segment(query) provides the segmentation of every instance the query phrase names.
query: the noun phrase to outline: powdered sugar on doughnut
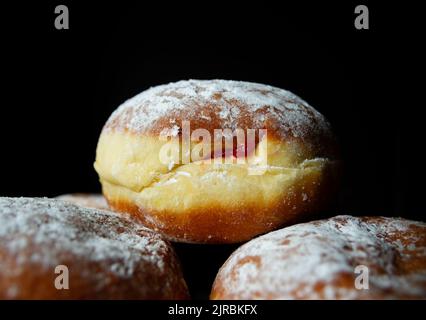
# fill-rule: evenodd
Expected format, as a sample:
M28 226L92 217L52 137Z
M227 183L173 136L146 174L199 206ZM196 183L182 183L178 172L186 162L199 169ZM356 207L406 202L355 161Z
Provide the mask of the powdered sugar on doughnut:
M218 129L228 128L233 129L237 127L245 129L245 124L254 130L268 127L273 123L277 132L284 137L290 136L302 138L309 134L328 134L329 125L323 116L302 99L290 92L276 87L262 84L238 81L222 80L187 80L153 87L124 102L111 116L104 129L125 130L138 133L152 132L159 126L164 130L167 123L171 128L175 128L181 121L186 120L215 123ZM243 123L242 119L248 115L249 123Z
M78 193L74 194L66 194L58 196L55 198L57 199L69 202L80 206L98 209L105 210L109 210L109 207L105 198L100 194L91 194Z
M371 298L426 298L426 224L407 220L381 217L359 218L348 216L338 216L330 219L296 225L273 232L253 240L239 248L228 260L221 269L215 282L212 296L217 298L258 299L346 299ZM355 290L354 281L357 275L353 271L357 265L366 265L369 269L369 290Z
M112 212L80 207L64 201L53 199L29 198L0 198L0 252L5 253L7 258L13 258L15 268L10 269L5 261L0 260L0 275L4 277L7 275L11 277L27 271L29 264L35 264L44 269L53 271L55 266L62 264L72 257L73 263L84 263L89 266L92 262L98 266L96 272L86 276L91 277L99 277L99 287L107 286L111 274L114 278L131 280L137 271L139 275L142 270L154 270L160 276L164 276L164 290L170 290L171 282L176 280L172 274L167 274L170 270L170 260L171 248L159 235L135 222L123 214L119 215ZM84 278L86 270L79 270Z

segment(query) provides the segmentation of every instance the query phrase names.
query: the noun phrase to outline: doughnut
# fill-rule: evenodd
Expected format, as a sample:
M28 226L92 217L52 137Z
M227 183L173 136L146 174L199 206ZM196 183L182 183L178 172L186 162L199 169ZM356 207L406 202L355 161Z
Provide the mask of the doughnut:
M338 154L334 136L326 119L305 101L288 91L267 85L245 82L218 80L189 80L153 87L124 102L108 119L99 138L94 166L99 176L105 198L114 210L128 213L138 218L146 226L161 233L170 240L193 243L234 243L249 240L255 236L309 217L313 213L323 210L334 191L338 175Z
M188 291L175 253L167 241L163 240L161 236L122 214L86 208L55 199L35 198L0 198L0 299L188 299Z
M104 195L98 194L73 193L75 194L66 194L57 196L56 199L69 202L80 206L104 210L109 210L109 207L107 202L103 196Z
M332 218L294 225L259 237L250 241L239 248L231 255L219 271L211 292L211 299L426 299L426 223L407 220L400 218L372 217L354 217L345 215Z

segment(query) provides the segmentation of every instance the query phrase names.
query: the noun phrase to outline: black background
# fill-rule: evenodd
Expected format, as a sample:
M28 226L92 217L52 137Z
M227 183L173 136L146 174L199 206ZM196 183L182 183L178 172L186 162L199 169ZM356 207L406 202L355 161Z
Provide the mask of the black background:
M231 6L228 2L217 2L144 5L120 1L115 3L62 1L49 3L25 3L1 5L2 88L1 93L1 170L0 194L4 196L52 196L74 192L100 192L100 187L93 165L97 140L103 125L113 110L126 99L151 86L188 78L203 79L221 78L266 83L287 89L301 96L329 119L340 142L344 164L344 176L341 188L329 215L343 214L399 216L424 221L422 141L422 99L413 99L416 93L422 93L421 81L422 58L422 33L411 4L378 6L366 1L370 11L370 30L355 30L354 25L354 7L359 3L283 4L238 2ZM195 246L175 245L183 263L188 282L194 298L206 298L217 269L237 246ZM70 30L55 30L54 25L54 7L59 4L66 4L70 12Z

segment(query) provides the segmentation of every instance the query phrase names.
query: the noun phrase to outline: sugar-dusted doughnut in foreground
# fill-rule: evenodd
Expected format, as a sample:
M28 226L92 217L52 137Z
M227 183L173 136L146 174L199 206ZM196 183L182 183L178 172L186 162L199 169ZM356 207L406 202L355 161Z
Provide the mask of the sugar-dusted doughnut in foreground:
M71 203L81 206L85 207L98 209L105 210L109 210L109 208L108 204L106 200L103 196L102 194L76 193L72 193L74 194L64 194L56 197L56 199L62 200Z
M112 212L80 207L63 201L52 199L18 198L0 198L0 299L183 299L189 297L176 256L170 245L157 234L135 222L124 215L118 215Z
M234 252L221 268L214 283L211 295L211 299L426 299L426 223L398 218L337 216L333 218L295 225L259 237L245 244Z
M321 209L333 192L337 170L336 146L329 124L323 116L306 102L288 91L267 85L246 82L217 80L188 80L154 87L143 92L122 104L111 116L104 127L98 143L95 168L99 175L105 197L113 209L129 213L141 219L145 225L162 233L170 239L185 242L210 243L228 243L244 241L283 225L293 223ZM169 158L165 157L167 143L169 147ZM168 140L162 139L164 133L169 133ZM209 152L200 147L210 147Z

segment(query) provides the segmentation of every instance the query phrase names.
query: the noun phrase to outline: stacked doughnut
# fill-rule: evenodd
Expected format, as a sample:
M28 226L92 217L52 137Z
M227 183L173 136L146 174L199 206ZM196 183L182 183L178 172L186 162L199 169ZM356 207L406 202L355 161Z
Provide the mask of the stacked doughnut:
M266 234L243 245L233 253L220 270L214 283L211 295L211 299L426 299L426 224L398 218L337 216L329 219L299 224Z
M229 243L245 241L255 236L298 221L323 208L335 189L338 161L335 141L329 124L323 116L306 102L288 91L267 85L245 82L218 80L189 80L158 86L145 91L122 104L109 118L99 138L95 167L99 175L104 195L113 210L132 214L148 226L174 241L200 243ZM165 160L160 158L166 144L177 152ZM200 146L210 148L210 152L197 157ZM201 139L193 133L198 130L211 139ZM255 137L250 145L248 136L254 132ZM165 132L169 134L169 141L161 138ZM185 124L190 126L189 133L185 134ZM246 135L238 143L238 137L241 133ZM222 149L218 153L213 141Z
M188 299L188 292L176 257L170 245L157 234L122 214L81 207L63 201L51 199L17 198L0 198L0 299Z
M326 119L305 101L288 91L263 84L220 80L189 80L153 87L125 102L113 113L103 128L97 147L95 166L101 182L103 194L70 194L51 199L17 198L0 198L0 299L187 299L188 292L177 257L167 240L192 243L232 243L248 241L233 253L218 272L211 293L211 299L426 299L426 224L398 218L337 216L329 219L302 223L324 209L336 190L339 172L339 159L335 139ZM69 278L65 287L63 278L58 289L58 268L66 271Z

